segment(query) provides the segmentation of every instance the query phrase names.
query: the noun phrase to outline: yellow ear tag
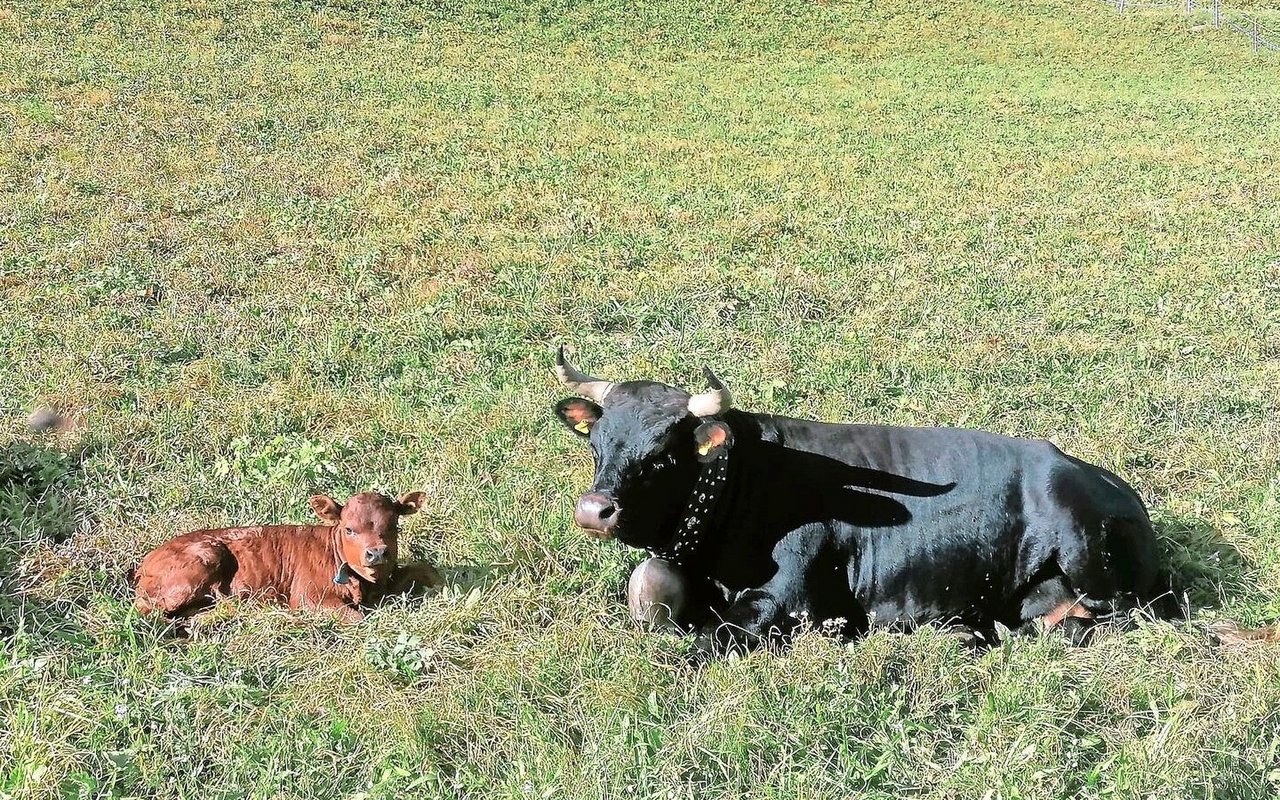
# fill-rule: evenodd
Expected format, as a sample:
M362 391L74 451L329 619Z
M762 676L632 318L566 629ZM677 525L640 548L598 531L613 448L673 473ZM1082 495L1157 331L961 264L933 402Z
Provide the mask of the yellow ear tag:
M703 456L707 455L715 446L712 442L708 441L698 447L698 453Z
M574 425L574 429L584 434L588 434L591 426L590 420L584 419L578 422Z

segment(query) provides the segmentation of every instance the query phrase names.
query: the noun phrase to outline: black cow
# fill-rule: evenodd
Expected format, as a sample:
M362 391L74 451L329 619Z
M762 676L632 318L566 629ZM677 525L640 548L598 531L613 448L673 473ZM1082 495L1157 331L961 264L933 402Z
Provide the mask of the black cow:
M607 382L585 375L567 363L560 348L556 370L562 382L581 396L560 401L555 412L572 431L589 441L595 458L595 480L576 505L575 521L590 534L648 550L653 556L634 570L628 592L632 612L643 621L667 620L697 633L696 646L703 653L753 647L786 635L802 619L855 636L874 626L912 627L931 622L951 623L991 643L1000 624L1018 633L1056 627L1080 643L1099 620L1123 620L1138 606L1168 617L1179 610L1160 571L1149 514L1133 489L1113 473L1065 454L1052 444L971 430L824 423L730 409L730 394L708 369L709 392L694 395L656 381Z

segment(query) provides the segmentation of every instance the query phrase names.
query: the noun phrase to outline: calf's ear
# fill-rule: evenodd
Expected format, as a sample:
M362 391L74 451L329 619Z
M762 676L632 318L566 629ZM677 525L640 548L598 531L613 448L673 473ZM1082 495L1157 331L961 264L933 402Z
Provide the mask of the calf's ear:
M320 519L326 523L335 524L339 523L342 507L332 497L325 495L315 495L310 498L310 505Z
M425 493L421 491L415 491L404 494L398 499L399 511L400 515L408 515L413 514L420 510L425 503L426 497Z
M568 398L559 402L555 408L556 414L567 427L578 435L584 437L588 436L592 428L602 415L603 409L592 401L580 398Z
M729 449L733 443L733 434L729 427L722 422L716 421L709 421L698 426L694 433L697 453L699 461L705 463L713 460Z

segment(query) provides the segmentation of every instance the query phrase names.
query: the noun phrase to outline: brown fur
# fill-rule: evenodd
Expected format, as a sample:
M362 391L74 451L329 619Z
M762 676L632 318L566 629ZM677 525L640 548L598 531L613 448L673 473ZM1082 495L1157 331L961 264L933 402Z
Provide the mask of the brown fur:
M317 495L310 500L313 508L326 525L281 525L200 530L178 536L150 552L132 574L137 609L144 614L159 612L171 617L186 617L210 607L221 597L251 598L296 609L321 609L334 612L346 621L356 621L395 589L441 585L440 575L427 564L406 565L406 571L396 567L399 517L416 512L424 499L421 491L408 494L396 500L371 492L353 496L344 507L327 496ZM340 585L333 581L344 563L349 564L348 581Z

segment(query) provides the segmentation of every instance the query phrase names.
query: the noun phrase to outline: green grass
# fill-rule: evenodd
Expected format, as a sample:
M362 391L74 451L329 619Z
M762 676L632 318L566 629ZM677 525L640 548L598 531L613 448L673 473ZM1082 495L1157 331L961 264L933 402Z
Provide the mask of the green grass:
M1280 648L1209 649L1193 625L1153 625L1073 651L1051 636L971 658L940 632L873 636L849 647L806 633L791 652L690 669L682 639L638 632L618 601L635 554L592 542L571 527L571 499L589 483L590 456L552 417L551 346L573 344L581 366L608 378L652 377L683 385L711 364L746 408L852 421L961 425L1045 438L1124 474L1150 503L1166 558L1210 618L1280 619L1280 62L1227 31L1195 30L1176 13L1119 17L1103 3L599 2L47 2L0 3L0 796L754 798L1274 798L1280 791ZM354 629L252 607L222 607L185 643L133 615L122 573L150 547L189 527L306 518L308 493L426 489L430 508L406 522L408 550L437 562L454 586L438 598L382 610ZM50 438L26 434L21 419L42 403L79 415L79 431Z

